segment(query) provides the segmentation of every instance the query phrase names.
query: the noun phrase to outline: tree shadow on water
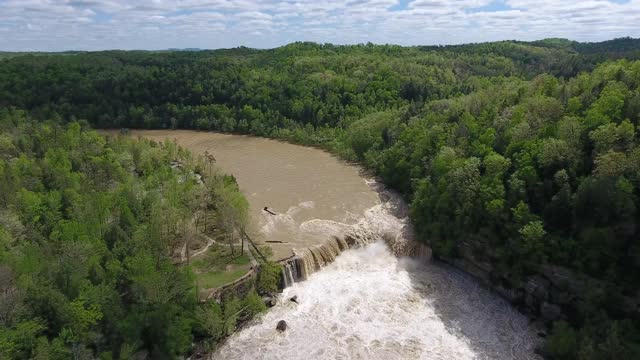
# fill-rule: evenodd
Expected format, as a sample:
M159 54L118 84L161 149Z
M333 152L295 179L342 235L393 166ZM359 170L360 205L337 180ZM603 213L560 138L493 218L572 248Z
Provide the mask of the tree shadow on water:
M537 334L537 327L524 315L497 294L484 286L476 278L438 260L421 261L405 258L400 260L399 266L408 272L413 287L433 308L449 332L465 339L479 359L542 359L534 351L542 343Z

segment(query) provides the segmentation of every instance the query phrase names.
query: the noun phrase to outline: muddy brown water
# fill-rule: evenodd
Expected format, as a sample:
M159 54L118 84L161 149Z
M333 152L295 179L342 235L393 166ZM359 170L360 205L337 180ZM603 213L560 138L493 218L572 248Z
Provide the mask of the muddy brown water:
M264 138L214 133L177 130L140 130L130 132L134 136L141 136L157 141L174 140L181 146L196 154L203 154L207 152L215 157L217 166L224 172L235 176L240 187L250 204L250 234L259 243L266 243L272 248L274 259L281 259L293 255L291 250L305 248L326 240L328 232L341 232L334 227L330 229L332 222L343 224L352 224L358 221L361 214L379 202L378 193L369 185L371 181L360 176L360 169L350 165L323 151ZM276 215L264 211L265 206ZM327 220L321 224L318 219Z

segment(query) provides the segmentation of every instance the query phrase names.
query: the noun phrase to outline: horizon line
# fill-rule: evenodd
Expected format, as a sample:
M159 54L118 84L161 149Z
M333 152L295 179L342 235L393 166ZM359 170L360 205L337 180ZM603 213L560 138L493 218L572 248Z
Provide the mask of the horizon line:
M200 51L215 51L241 49L246 49L260 51L274 50L295 44L313 44L321 46L349 47L356 46L392 46L404 48L429 47L450 47L496 43L508 42L525 43L534 43L549 40L559 40L582 44L595 44L624 39L635 40L640 40L640 38L635 38L631 36L622 36L600 41L580 41L562 37L547 37L535 40L525 40L509 39L492 41L476 42L466 42L451 44L433 44L403 45L391 43L376 43L372 42L360 43L345 43L343 44L326 42L322 43L314 41L307 41L303 40L291 42L278 46L261 48L242 45L234 47L206 48L192 47L178 48L174 47L166 48L149 49L137 48L128 49L120 48L108 48L96 50L90 50L72 49L51 51L41 50L26 50L22 51L0 50L0 53L44 53L48 54L63 53L85 53L96 52L119 51L136 51L147 52L170 51L182 51L187 52L191 51L195 52Z

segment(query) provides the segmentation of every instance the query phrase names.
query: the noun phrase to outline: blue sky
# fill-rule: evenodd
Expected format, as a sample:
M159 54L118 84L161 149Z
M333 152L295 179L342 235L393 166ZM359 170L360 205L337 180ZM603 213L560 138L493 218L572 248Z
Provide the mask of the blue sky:
M625 36L640 37L640 0L538 0L346 0L129 0L0 0L0 51L40 51L121 49L158 49L196 47L205 48L224 48L242 45L259 48L270 48L296 41L309 41L346 44L371 42L411 45L453 44L511 39L534 40L549 37L561 37L584 41L597 41Z

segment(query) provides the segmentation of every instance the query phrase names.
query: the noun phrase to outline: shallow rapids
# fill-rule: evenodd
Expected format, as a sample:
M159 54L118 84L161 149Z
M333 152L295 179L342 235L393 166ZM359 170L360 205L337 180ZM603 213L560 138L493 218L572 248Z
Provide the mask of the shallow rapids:
M538 341L534 330L526 318L501 299L481 286L474 280L448 266L395 257L382 241L364 247L345 251L334 262L304 281L285 289L274 308L270 309L264 316L231 337L211 358L216 359L504 359L537 359L533 351ZM274 329L279 319L288 322L288 330L281 334ZM289 301L296 294L299 304Z

